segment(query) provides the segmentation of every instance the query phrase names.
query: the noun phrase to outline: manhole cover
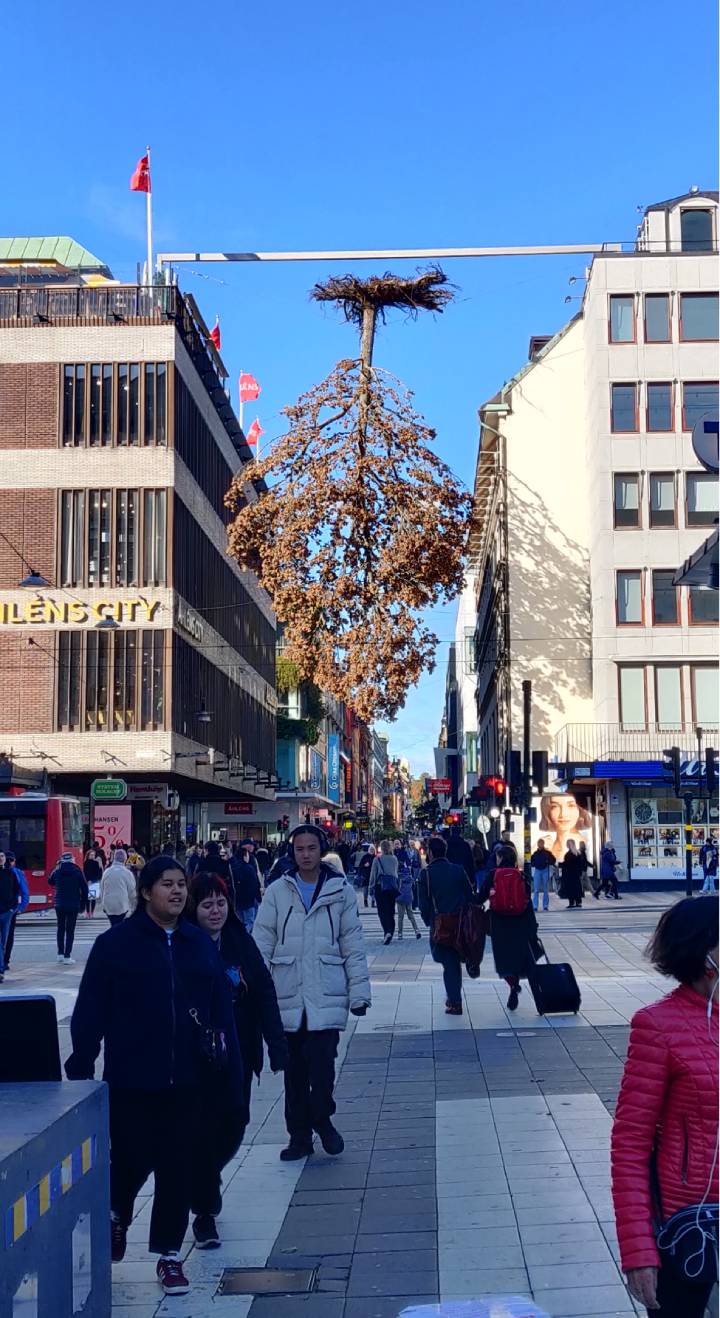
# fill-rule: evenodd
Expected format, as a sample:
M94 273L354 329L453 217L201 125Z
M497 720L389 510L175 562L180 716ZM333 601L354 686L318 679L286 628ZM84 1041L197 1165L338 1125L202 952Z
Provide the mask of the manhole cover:
M314 1288L317 1269L277 1269L261 1268L257 1269L229 1268L224 1270L218 1291L218 1295L284 1295L310 1292Z

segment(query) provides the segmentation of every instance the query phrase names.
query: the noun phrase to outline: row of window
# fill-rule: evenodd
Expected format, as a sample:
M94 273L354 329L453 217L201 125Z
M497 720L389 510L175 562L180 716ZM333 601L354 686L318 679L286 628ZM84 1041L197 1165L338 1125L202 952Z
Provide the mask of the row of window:
M163 729L165 717L165 632L161 630L120 630L116 632L87 631L60 631L58 648L57 727L59 731L127 731Z
M655 472L613 473L613 515L615 528L640 528L645 522L650 528L677 527L679 523L678 510L678 494L680 474L673 471ZM718 519L718 481L712 473L700 472L685 472L684 526L711 526ZM647 509L643 516L646 497Z
M673 340L673 311L674 295L666 293L645 294L642 300L639 293L609 295L608 338L612 344L634 344L638 342L638 328L642 323L644 343L667 343ZM677 294L678 337L680 342L716 341L719 336L719 294L712 292L696 292Z
M167 492L163 489L88 489L60 491L60 583L63 587L122 586L158 586L167 584Z
M718 409L719 390L717 381L682 382L679 386L673 381L634 382L613 382L610 387L610 427L612 434L639 433L644 388L644 430L648 432L670 432L676 430L676 405L678 394L681 399L681 430L691 432L696 422L706 413Z
M686 685L682 666L670 664L647 666L637 664L619 666L620 725L627 731L645 730L651 722L666 730L683 727L692 720L693 725L707 728L716 726L720 720L718 705L718 670L716 666L700 665L690 667L689 695L691 708L686 710ZM650 694L654 700L654 713L652 717L649 704Z
M167 365L163 362L103 363L65 365L63 370L61 433L64 446L110 446L165 445L167 441Z
M616 571L616 621L618 626L646 626L649 620L653 626L679 626L681 622L681 602L685 589L672 584L676 569L633 569ZM688 591L688 614L687 621L689 625L706 626L718 622L718 591L698 586L689 586ZM649 591L649 609L646 609L646 596Z

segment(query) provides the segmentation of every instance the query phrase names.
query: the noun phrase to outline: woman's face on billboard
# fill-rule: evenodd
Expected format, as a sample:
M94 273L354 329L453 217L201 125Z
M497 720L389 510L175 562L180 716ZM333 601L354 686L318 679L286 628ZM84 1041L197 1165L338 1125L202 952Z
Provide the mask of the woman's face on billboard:
M557 832L567 832L577 830L580 816L579 807L575 798L572 794L551 797L548 806L548 816L551 823Z

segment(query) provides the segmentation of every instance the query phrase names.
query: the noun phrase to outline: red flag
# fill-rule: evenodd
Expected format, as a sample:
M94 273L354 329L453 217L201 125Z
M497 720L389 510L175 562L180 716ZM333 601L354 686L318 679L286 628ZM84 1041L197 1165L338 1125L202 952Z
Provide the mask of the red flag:
M138 192L151 193L151 185L149 157L146 153L138 162L130 180L130 190Z
M245 373L241 373L239 379L240 403L257 400L261 392L261 387L252 375Z
M221 349L221 335L220 330L219 317L216 317L216 323L209 335L209 339L213 344L217 352L219 353Z
M260 438L264 431L260 424L259 419L255 419L246 435L246 440L249 446L257 446Z

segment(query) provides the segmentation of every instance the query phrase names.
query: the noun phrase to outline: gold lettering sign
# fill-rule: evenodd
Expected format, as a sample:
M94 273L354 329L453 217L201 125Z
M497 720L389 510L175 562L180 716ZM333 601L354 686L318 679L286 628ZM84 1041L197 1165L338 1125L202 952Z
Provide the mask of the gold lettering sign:
M160 605L158 601L152 602L141 599L114 601L101 600L93 603L69 602L33 597L21 602L0 602L0 626L21 626L49 624L92 626L105 619L111 618L119 624L146 625L154 620Z

